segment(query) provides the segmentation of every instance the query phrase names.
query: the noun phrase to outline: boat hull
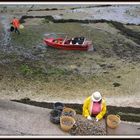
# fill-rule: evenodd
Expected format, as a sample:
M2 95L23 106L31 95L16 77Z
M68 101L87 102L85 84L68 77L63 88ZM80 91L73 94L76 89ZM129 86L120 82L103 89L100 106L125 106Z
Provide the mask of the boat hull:
M58 49L69 50L74 50L87 51L89 47L89 45L88 44L82 45L80 45L76 44L78 45L74 44L61 44L53 42L54 39L52 38L48 38L50 39L44 39L44 43L48 46Z

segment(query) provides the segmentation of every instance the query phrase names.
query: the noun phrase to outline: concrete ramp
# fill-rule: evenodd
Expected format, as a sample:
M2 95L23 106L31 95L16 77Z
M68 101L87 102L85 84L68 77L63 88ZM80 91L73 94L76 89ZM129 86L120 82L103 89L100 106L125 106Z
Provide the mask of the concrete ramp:
M0 100L0 136L71 136L70 134L61 130L60 125L58 125L51 123L49 117L51 109L44 108L32 106L15 102L6 100ZM111 135L115 136L122 135L126 136L131 135L140 135L140 123L135 123L137 124L122 122L121 123L118 128L114 129L111 129L107 127L107 135ZM103 120L104 124L105 126L105 120Z
M119 126L117 128L113 129L109 128L108 126L107 129L107 134L109 135L113 135L111 136L116 135L120 136L118 135L131 136L140 136L140 123L134 123L130 122L132 123L121 122Z
M49 109L37 107L32 106L19 103L10 101L2 100L0 100L0 135L3 136L8 136L13 135L11 136L21 135L25 135L29 136L31 135L54 136L68 136L69 134L70 133L63 132L60 127L60 125L58 125L54 124L49 121L49 114L51 110Z

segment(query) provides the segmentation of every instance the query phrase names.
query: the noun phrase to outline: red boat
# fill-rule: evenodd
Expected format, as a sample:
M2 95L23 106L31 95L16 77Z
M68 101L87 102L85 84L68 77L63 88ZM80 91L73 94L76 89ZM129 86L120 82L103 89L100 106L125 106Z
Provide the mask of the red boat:
M51 38L46 37L44 40L44 43L48 46L59 49L68 50L76 50L85 51L89 51L93 50L93 46L91 41L86 40L86 38L82 37L76 37L71 39L67 39L67 37L63 38L57 38L49 37Z

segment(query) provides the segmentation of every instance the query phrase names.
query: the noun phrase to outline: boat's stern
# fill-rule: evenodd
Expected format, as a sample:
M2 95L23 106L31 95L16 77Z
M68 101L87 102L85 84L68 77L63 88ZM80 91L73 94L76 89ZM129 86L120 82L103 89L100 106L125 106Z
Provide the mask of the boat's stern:
M88 46L88 51L93 51L94 50L93 45L91 42Z
M87 51L93 51L94 49L93 50L93 45L92 41L85 40L87 41L83 42L85 43L83 44L88 46Z

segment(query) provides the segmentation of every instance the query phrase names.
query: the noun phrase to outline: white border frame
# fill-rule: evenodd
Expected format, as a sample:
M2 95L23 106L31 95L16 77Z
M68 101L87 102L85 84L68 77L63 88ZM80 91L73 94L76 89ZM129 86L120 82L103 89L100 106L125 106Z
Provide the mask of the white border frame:
M125 5L128 4L132 5L136 4L140 4L140 2L108 2L110 1L106 2L30 2L26 1L28 2L0 2L0 4L8 4L9 6L9 4L13 5L17 4L16 5L26 4L24 5L35 4L42 5L46 4L50 5L54 5L58 4L56 5L67 4L65 5L73 4L71 5L78 4L101 4L99 5L103 4L106 5L107 4L111 4L109 5L113 4L118 5L119 4L123 5L121 4Z

